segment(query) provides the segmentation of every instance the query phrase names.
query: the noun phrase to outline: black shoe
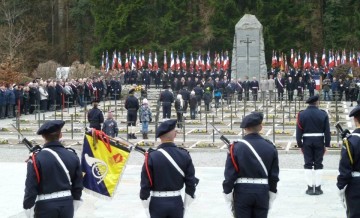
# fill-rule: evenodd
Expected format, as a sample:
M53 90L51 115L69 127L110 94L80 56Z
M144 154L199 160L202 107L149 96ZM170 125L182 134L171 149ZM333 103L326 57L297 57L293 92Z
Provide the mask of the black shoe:
M324 194L323 193L322 189L321 191L321 186L317 186L319 187L315 187L315 193L313 194L318 195Z
M308 188L305 193L309 195L315 195L315 193L313 189L313 187L309 186L308 187Z
M132 134L128 134L128 139L132 139Z
M137 139L137 138L133 132L132 137L132 139Z

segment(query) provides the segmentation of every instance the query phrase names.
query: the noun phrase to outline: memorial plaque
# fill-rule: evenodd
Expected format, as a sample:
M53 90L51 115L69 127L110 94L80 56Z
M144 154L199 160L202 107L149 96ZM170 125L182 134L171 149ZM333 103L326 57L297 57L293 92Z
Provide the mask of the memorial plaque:
M260 81L261 76L266 76L267 72L264 49L264 45L262 33L262 24L258 21L254 15L245 14L236 25L235 28L234 45L233 54L232 71L235 78L238 79L238 78L242 79L246 76L249 76L249 78L256 77Z

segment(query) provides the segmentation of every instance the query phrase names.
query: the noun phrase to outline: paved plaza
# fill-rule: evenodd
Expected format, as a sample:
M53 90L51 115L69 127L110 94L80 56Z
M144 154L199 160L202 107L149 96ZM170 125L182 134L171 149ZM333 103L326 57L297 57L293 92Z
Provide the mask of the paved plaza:
M305 183L303 177L303 170L299 169L286 169L282 168L280 172L280 181L278 187L278 195L273 208L270 212L269 217L274 218L337 218L344 217L345 212L340 203L336 186L337 169L324 170L324 182L323 186L324 194L320 196L311 196L305 195ZM100 199L86 193L83 194L84 204L77 212L75 217L80 218L109 218L113 217L126 218L144 218L145 216L141 202L139 198L139 189L141 165L128 165L126 169L116 194L112 200ZM187 218L201 218L232 217L226 206L222 195L223 167L196 167L196 174L200 181L196 192L197 198L188 211ZM0 169L2 176L0 182L0 189L2 196L0 199L0 211L1 217L24 217L22 210L22 203L26 170L26 164L18 162L0 162Z

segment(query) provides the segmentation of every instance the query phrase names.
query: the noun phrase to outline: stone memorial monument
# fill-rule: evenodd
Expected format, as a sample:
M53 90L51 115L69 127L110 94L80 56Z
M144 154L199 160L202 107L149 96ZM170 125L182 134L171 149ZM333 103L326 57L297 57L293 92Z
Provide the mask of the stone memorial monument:
M239 78L243 80L245 76L249 76L249 79L252 80L252 77L257 77L259 82L264 75L265 79L267 75L267 68L265 60L265 54L264 49L265 49L262 30L264 29L261 24L254 15L249 14L245 14L235 26L235 32L233 48L232 60L231 67L233 78L239 79Z

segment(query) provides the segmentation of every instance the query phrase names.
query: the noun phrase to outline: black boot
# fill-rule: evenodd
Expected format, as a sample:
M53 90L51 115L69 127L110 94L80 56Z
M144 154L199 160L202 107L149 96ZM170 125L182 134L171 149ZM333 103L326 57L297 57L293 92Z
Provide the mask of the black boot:
M322 189L321 191L321 186L317 186L316 188L315 186L315 193L313 194L318 195L324 194L323 193Z
M132 137L132 139L137 139L137 138L133 132Z
M148 133L143 134L145 135L145 138L143 139L148 139Z
M313 187L309 186L308 187L307 191L306 189L306 194L310 195L314 195L315 193Z
M132 134L128 134L128 139L132 139Z
M143 133L142 135L143 139L146 139L146 136L145 135L147 134Z

